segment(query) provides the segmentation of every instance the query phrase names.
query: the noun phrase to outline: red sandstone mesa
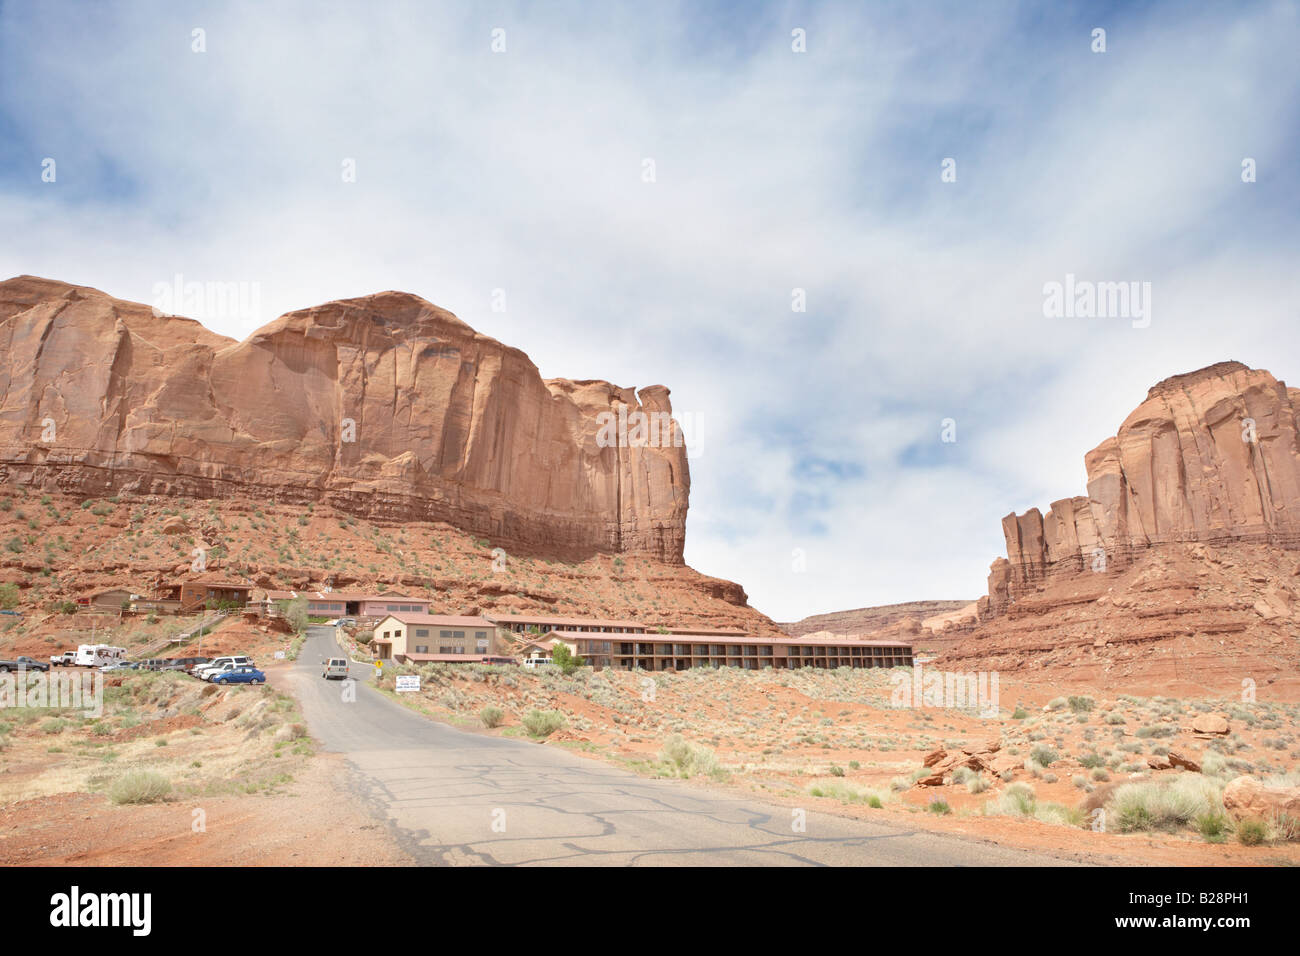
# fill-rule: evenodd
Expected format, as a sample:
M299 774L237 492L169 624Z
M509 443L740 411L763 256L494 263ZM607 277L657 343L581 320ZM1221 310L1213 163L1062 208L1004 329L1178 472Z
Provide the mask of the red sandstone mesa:
M1033 592L1049 579L1124 564L1136 553L1153 546L1175 542L1251 542L1290 545L1300 541L1300 439L1297 435L1298 390L1290 389L1266 371L1251 369L1238 362L1222 362L1191 373L1171 377L1151 388L1145 401L1123 422L1117 433L1086 455L1087 495L1055 501L1045 517L1036 509L1002 519L1008 558L998 558L991 567L988 596L980 600L980 618L997 616L1021 596Z
M672 413L668 388L654 385L637 391L601 381L544 380L526 354L476 332L455 316L412 294L385 292L285 314L241 342L212 333L191 319L155 315L149 306L114 299L93 289L27 276L0 283L0 479L101 497L121 492L224 498L238 494L288 502L325 501L338 508L377 518L442 520L503 545L541 549L556 555L625 552L681 564L690 483L685 447L599 447L598 415L619 410Z

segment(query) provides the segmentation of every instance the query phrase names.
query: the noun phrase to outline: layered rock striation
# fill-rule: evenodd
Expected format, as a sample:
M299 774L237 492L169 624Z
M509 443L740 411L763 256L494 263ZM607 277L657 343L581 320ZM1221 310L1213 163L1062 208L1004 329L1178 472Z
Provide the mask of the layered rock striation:
M1238 362L1225 362L1169 378L1151 388L1145 401L1122 423L1115 437L1107 439L1086 455L1087 495L1054 501L1045 517L1036 509L1006 516L1002 523L1008 554L991 565L988 596L980 601L980 617L995 616L1051 579L1126 566L1138 551L1176 542L1250 542L1292 547L1300 544L1300 439L1297 426L1298 394L1266 371L1251 369Z
M603 381L544 380L526 354L479 333L448 312L412 295L390 291L285 314L241 342L212 333L193 320L157 314L147 305L118 300L96 290L28 276L0 282L0 479L94 496L130 493L216 498L244 497L298 503L317 501L376 519L442 521L500 544L562 556L625 552L681 564L690 484L686 450L665 387L620 388ZM638 420L663 424L638 431Z

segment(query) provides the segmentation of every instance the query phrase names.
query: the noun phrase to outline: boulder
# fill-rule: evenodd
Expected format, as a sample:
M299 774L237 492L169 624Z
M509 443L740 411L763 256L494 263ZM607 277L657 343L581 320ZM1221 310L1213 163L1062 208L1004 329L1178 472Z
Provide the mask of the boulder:
M1223 791L1223 803L1226 811L1235 819L1257 818L1268 819L1284 814L1300 821L1300 787L1266 786L1254 777L1242 776L1230 781Z
M1152 769L1159 770L1171 769L1172 763L1169 757L1158 755L1150 755L1147 759L1148 766Z
M190 529L185 519L180 516L170 516L164 520L162 527L162 533L166 535L179 535L188 534Z
M939 749L927 754L923 759L923 766L928 767L932 767L944 760L947 755L945 750Z
M1171 751L1168 756L1171 765L1175 767L1180 767L1186 770L1197 773L1201 772L1201 763Z
M1194 732L1205 734L1227 734L1230 730L1229 722L1223 716L1214 714L1199 714L1193 719L1192 728Z

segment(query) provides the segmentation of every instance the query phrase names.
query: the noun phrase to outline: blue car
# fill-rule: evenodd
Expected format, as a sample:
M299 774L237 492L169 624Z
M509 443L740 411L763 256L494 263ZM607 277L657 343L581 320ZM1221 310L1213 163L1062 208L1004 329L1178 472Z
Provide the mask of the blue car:
M236 683L261 684L265 682L266 678L263 672L253 667L245 666L222 672L212 679L213 683L221 684Z

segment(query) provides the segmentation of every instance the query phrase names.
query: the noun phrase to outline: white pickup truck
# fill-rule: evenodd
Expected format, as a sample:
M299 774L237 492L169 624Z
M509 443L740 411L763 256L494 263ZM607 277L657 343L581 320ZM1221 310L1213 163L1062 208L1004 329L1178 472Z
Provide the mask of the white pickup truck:
M50 656L50 664L55 667L62 666L72 666L76 661L77 651L66 651L61 654Z

